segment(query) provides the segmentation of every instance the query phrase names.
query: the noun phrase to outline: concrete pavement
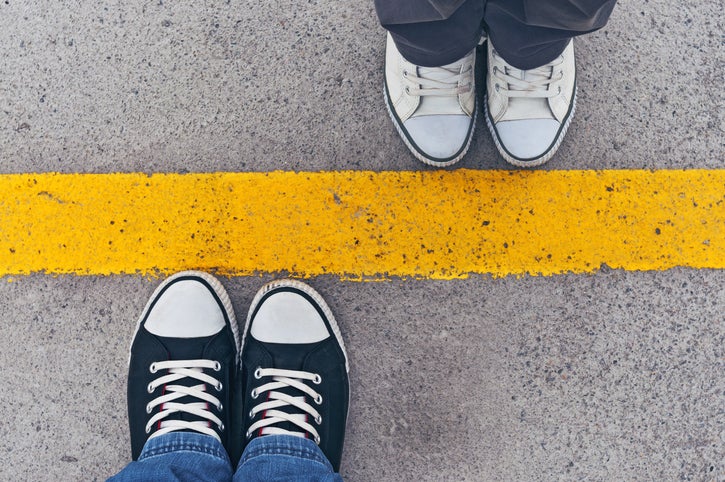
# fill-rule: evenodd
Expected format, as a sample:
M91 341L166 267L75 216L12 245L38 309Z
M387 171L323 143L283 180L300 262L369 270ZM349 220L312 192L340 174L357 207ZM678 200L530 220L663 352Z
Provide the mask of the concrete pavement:
M322 276L309 280L328 300L339 321L350 356L353 397L342 471L345 480L722 480L725 475L724 271L681 269L635 272L606 269L595 274L493 279L483 275L455 281L410 280L363 283ZM0 2L0 172L192 172L296 170L427 170L409 154L389 121L382 100L383 32L376 21L371 2L274 0L250 7L244 2L48 2ZM120 469L130 457L125 412L126 355L136 319L158 281L138 276L52 276L40 274L0 279L0 377L2 480L102 480ZM608 27L577 42L579 110L561 150L545 169L684 168L723 169L724 58L722 5L712 0L692 4L637 0L618 5ZM481 124L462 168L507 169ZM224 279L240 318L262 282L281 274Z

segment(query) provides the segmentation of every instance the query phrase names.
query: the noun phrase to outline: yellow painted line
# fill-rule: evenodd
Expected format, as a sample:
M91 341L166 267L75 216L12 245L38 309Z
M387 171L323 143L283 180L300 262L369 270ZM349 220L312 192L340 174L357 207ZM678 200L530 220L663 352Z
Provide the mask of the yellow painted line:
M393 276L436 279L463 278L474 272L496 276L594 272L604 265L629 270L661 270L679 266L698 268L725 268L725 170L609 171L457 171L413 172L301 172L180 174L29 174L0 175L0 276L35 273L101 275L117 273L164 274L184 269L205 269L224 275L246 275L264 272L286 272L299 277L330 274L347 279L385 279Z

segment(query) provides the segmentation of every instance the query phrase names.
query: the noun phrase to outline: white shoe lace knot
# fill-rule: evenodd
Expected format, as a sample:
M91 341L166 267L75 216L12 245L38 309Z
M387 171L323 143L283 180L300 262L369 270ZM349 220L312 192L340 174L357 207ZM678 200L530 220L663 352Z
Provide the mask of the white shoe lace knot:
M316 444L320 444L320 437L315 427L307 421L310 415L317 426L321 425L322 417L315 407L307 402L306 394L317 406L322 404L322 396L304 382L309 381L315 384L320 384L322 380L319 374L302 371L275 369L269 368L265 369L257 368L254 373L254 377L259 380L265 377L271 377L271 381L252 390L251 396L254 400L264 393L268 392L266 400L253 407L248 414L252 420L261 412L263 417L251 425L245 435L249 439L256 430L260 430L261 435L279 434L306 437L307 432L311 435ZM299 428L302 432L283 429L272 425L287 422ZM277 390L293 388L304 394L301 396L293 396ZM280 410L280 408L294 406L300 413L291 413Z
M149 415L158 407L159 411L150 418L146 426L146 434L151 433L153 426L158 423L158 429L150 435L148 439L174 431L189 430L212 436L221 441L220 437L212 427L214 425L222 432L225 428L223 422L213 413L209 411L209 404L213 405L219 411L223 411L223 405L219 399L207 391L207 386L213 387L216 391L220 391L224 388L220 381L208 374L204 373L204 369L220 372L221 364L217 361L201 359L197 360L180 360L153 362L149 368L151 373L167 370L165 374L154 380L147 387L148 392L152 393L159 387L164 387L163 394L148 403L146 410ZM167 420L168 416L180 413L187 413L203 420L189 421L175 419ZM197 385L188 386L172 384L186 378L190 378L203 382ZM200 402L180 403L175 401L184 397L191 397L201 400Z
M504 66L502 70L496 66L493 67L493 76L500 81L495 83L495 90L502 95L509 98L554 98L562 92L559 83L564 77L563 71L559 68L564 62L563 55L554 60L540 67L528 70L517 69L507 63L494 51L494 57L503 61Z

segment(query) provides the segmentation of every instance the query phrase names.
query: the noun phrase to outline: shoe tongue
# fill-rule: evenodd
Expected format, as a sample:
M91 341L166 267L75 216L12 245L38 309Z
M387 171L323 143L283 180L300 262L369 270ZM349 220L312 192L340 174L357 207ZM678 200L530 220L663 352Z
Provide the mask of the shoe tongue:
M508 108L501 121L531 119L555 119L549 106L547 98L523 98L511 97L508 101ZM529 81L550 79L550 68L546 74L543 69L521 70L511 67L507 67L507 74L518 79ZM511 84L507 87L513 91L527 90L512 84Z
M417 110L411 117L416 117L426 115L465 115L460 106L458 97L457 95L447 96L441 96L428 95L420 97L420 103ZM433 68L423 67L418 66L418 75L423 78L440 81L450 79L452 73L445 69L437 67ZM455 88L457 84L452 84L451 87ZM461 69L459 65L456 69ZM425 89L425 84L422 85Z
M306 438L311 438L311 435L303 429L291 422L286 421L271 425L270 427L265 427L261 429L261 434L265 435L274 433L268 428L272 427L285 430L292 433L294 435ZM310 423L312 417L305 412L292 405L288 405L275 410L284 412L290 415L291 418L297 421ZM278 391L294 397L297 401L311 403L313 402L305 395L295 395L300 393L298 390L287 388ZM314 421L311 422L314 426Z
M164 345L170 355L170 359L177 360L191 360L206 359L205 349L208 344L215 335L207 337L195 339L195 343L189 343L189 339L174 338L166 337L157 337ZM162 422L170 420L197 421L201 421L208 422L206 420L184 412L177 412L164 418ZM202 381L190 377L186 377L168 384L190 387L203 384ZM204 401L192 396L185 395L172 402L175 403L205 403ZM206 385L205 390L218 398L218 393L213 387ZM170 373L168 369L158 371L157 376L163 376ZM216 373L210 370L204 372L214 377ZM169 393L164 386L164 395ZM161 410L163 406L156 409Z
M264 343L265 348L272 357L274 368L287 370L306 371L305 367L306 355L313 351L321 342L301 344L286 344ZM314 424L312 417L293 405L287 405L274 410L281 411L292 415L294 419ZM297 400L306 402L315 407L314 401L308 396L296 388L288 386L274 391L294 397ZM271 426L292 432L298 432L303 433L305 438L312 438L309 434L295 424L284 421ZM264 383L272 382L272 378L265 378ZM263 435L267 433L266 429L262 429L261 434ZM315 388L306 381L301 381L305 383Z
M445 81L446 79L450 79L452 75L452 71L457 71L458 69L449 68L448 66L440 67L428 67L418 66L418 76L425 79L429 79L439 81Z

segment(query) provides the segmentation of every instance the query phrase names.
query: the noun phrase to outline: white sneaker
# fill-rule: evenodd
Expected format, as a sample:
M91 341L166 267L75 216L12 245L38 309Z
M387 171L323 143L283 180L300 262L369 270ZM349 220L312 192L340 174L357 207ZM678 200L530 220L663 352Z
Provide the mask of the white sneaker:
M474 132L476 118L475 71L475 49L461 59L451 64L438 67L422 67L408 62L398 51L390 33L387 37L385 74L385 98L389 113L398 131L408 148L420 161L433 166L449 166L459 161L467 152Z
M520 70L510 65L497 54L489 39L488 53L486 119L499 153L511 164L524 167L538 166L549 160L557 150L568 128L576 107L576 77L573 41L569 44L561 55L551 62L540 67L528 70Z

